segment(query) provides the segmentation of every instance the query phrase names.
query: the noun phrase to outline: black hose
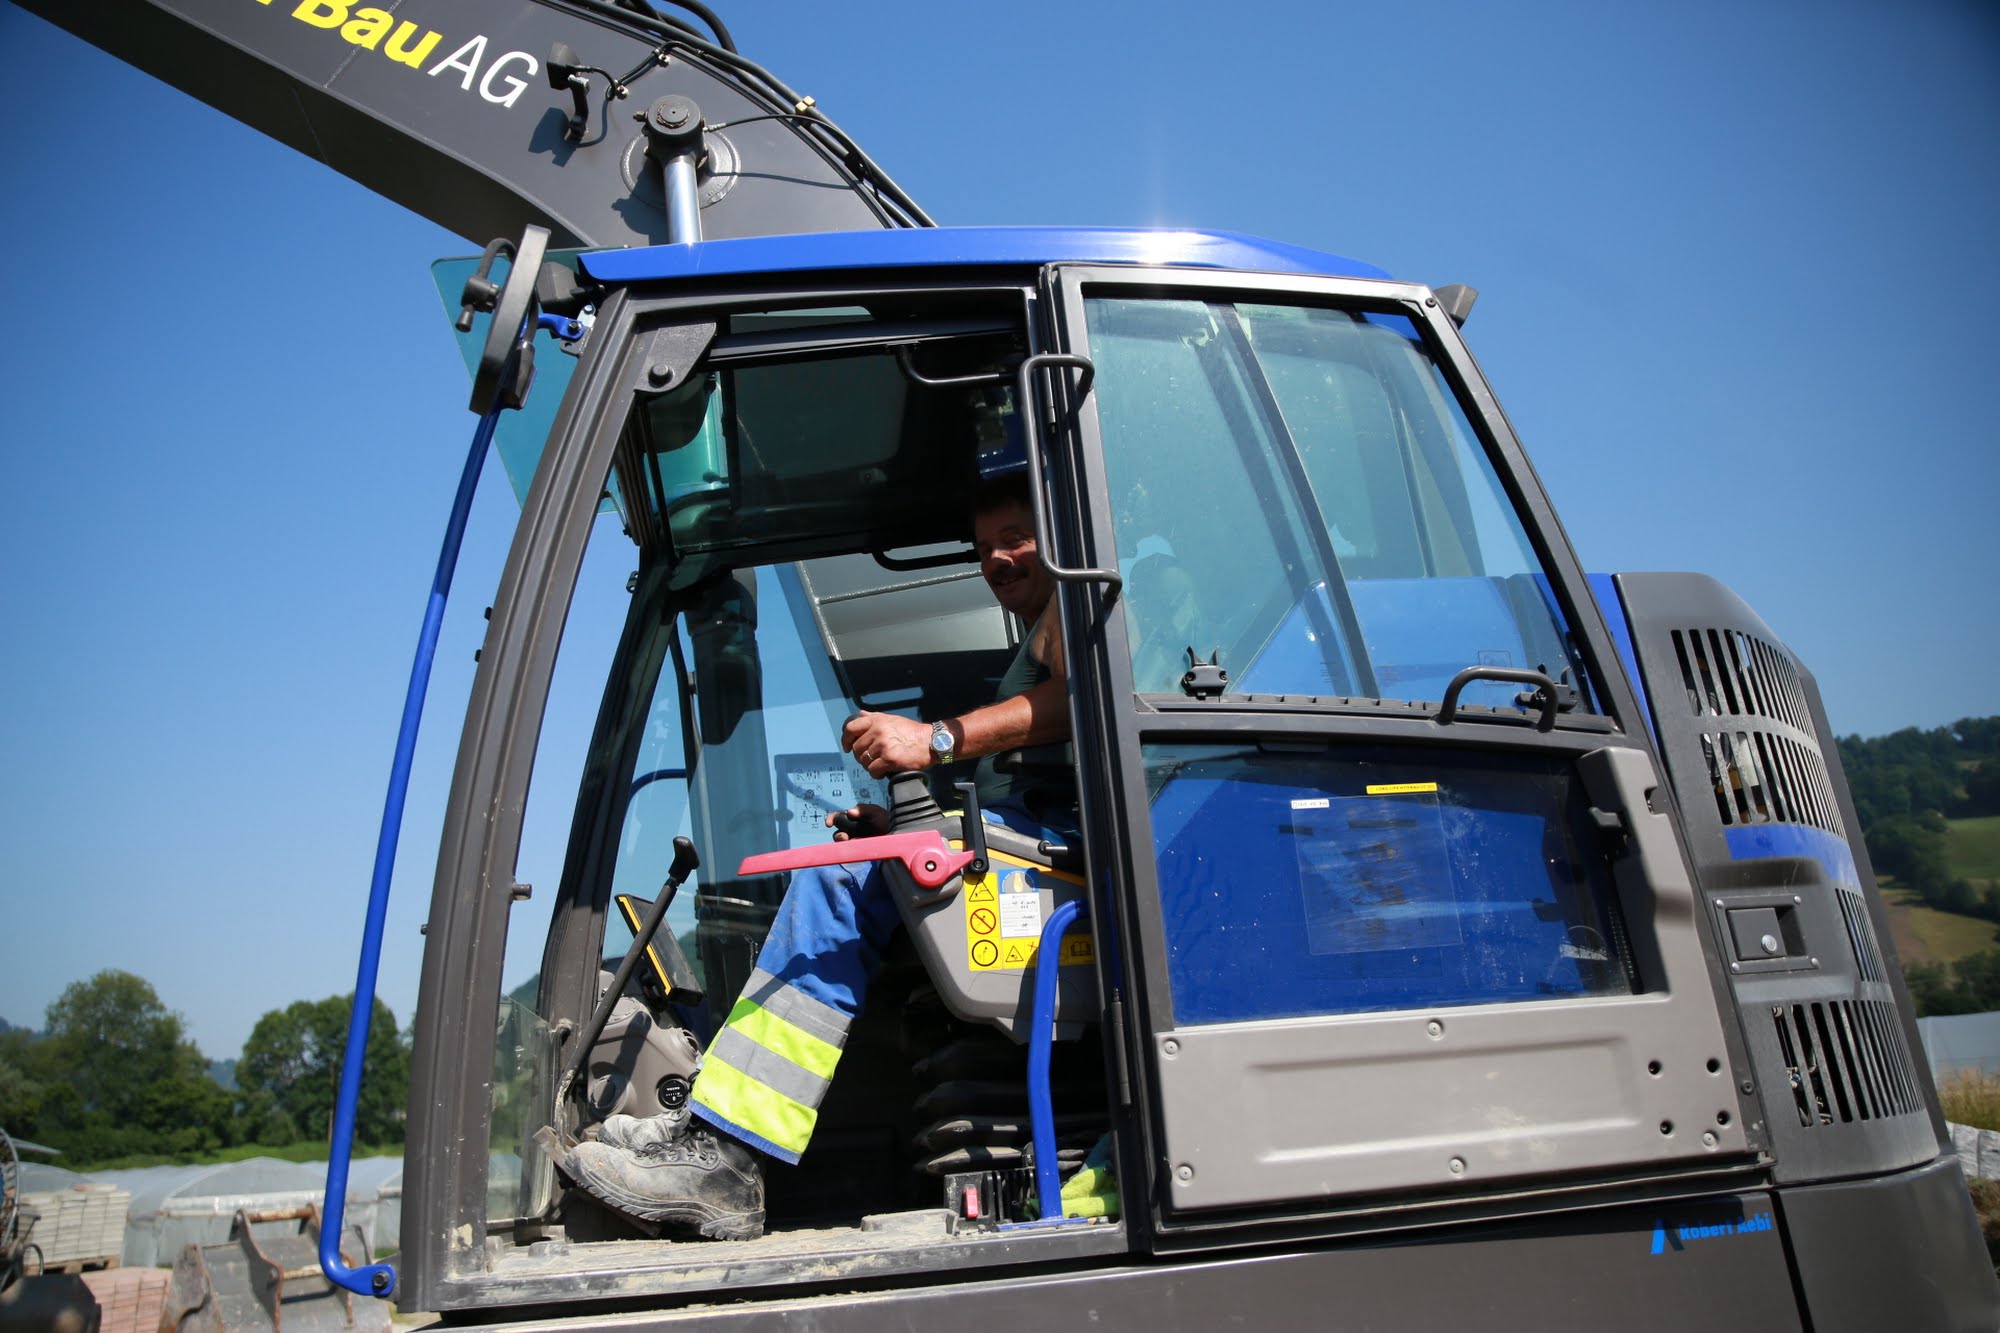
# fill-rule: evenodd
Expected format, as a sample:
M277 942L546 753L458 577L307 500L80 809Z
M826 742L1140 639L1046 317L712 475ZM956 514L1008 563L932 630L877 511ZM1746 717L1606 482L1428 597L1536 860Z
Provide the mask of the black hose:
M734 41L720 18L706 5L697 0L666 0L671 4L692 13L706 24L714 34L718 45L733 53L737 50ZM653 16L667 22L672 20L652 10L651 0L629 0L632 7L644 6Z
M660 13L653 9L649 0L615 0L617 7L700 39L701 35L691 24L677 18Z
M775 104L797 116L806 127L819 130L844 157L846 167L902 213L904 225L931 227L937 223L861 149L850 136L767 70L737 53L734 49L706 41L690 31L686 25L659 15L638 14L610 0L559 0L564 5L610 17L652 32L668 45L681 45L731 68Z

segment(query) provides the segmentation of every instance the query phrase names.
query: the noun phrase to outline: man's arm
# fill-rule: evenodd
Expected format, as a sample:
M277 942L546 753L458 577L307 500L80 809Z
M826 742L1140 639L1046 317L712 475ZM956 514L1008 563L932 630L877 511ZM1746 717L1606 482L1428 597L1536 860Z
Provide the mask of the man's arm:
M980 758L997 752L1069 739L1070 721L1064 679L1053 677L1020 694L945 721L956 738L955 759ZM930 724L890 714L863 712L848 720L843 729L842 748L853 753L873 777L884 777L894 772L929 769L933 761Z

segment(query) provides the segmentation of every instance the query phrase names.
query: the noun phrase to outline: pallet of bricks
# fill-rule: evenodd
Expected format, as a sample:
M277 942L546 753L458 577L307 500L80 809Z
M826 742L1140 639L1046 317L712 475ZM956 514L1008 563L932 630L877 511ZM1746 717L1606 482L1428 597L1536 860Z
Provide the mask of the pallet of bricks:
M45 1272L79 1272L87 1268L116 1268L121 1255L130 1200L130 1192L107 1184L84 1182L62 1189L22 1193L21 1204L25 1212L38 1214L28 1239L42 1251Z

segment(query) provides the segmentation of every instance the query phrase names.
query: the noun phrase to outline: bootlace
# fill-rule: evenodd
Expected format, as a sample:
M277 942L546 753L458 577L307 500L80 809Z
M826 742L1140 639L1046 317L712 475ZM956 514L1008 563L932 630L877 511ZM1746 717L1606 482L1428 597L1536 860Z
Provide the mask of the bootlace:
M652 1142L641 1146L635 1152L635 1156L648 1161L663 1164L689 1164L711 1169L720 1164L721 1156L719 1146L712 1135L706 1132L696 1132L677 1136L669 1140Z

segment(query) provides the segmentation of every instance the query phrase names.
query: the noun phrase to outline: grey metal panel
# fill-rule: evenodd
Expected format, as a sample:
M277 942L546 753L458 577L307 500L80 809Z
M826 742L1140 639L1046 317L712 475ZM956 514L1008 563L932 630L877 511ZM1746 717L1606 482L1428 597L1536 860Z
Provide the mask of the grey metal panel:
M998 896L1002 885L1016 873L1027 873L1037 887L1032 924L1037 933L1060 904L1087 897L1087 887L1075 876L1039 868L1045 861L1035 851L1035 840L1004 828L989 828L986 835L992 862L990 873L976 884L959 878L939 892L922 889L898 862L885 863L901 918L943 1002L960 1018L993 1024L1021 1044L1029 1041L1036 971L1028 966L1037 939L1033 936L994 937L992 923L1005 919ZM1059 964L1056 1013L1058 1036L1079 1036L1080 1024L1097 1020L1100 1010L1093 956ZM969 925L976 914L989 919L983 944ZM1090 933L1087 919L1065 934L1067 938ZM945 821L944 836L957 839L957 821ZM1011 922L998 928L1004 932L1018 924Z
M423 55L414 65L389 56L392 31L365 47L343 36L341 18L366 8L353 0L25 0L24 8L476 243L538 223L552 228L558 245L645 245L669 240L657 183L637 183L640 131L630 115L666 93L693 97L710 125L785 109L752 97L742 84L685 53L648 69L655 43L627 26L548 0L494 6L469 0L404 0L392 6L396 30L413 25L400 50ZM701 225L711 238L892 226L886 211L787 119L769 119L724 130L723 172L708 181ZM593 80L591 128L585 144L565 140L569 95L549 89L541 64L556 40L569 43L583 61L621 75L639 69L628 99L603 109L603 79Z
M1752 1073L1761 1092L1777 1180L1791 1182L1898 1169L1929 1160L1944 1146L1893 948L1812 677L1748 605L1719 582L1699 574L1647 573L1616 576L1714 936L1739 1011ZM1729 914L1772 904L1787 908L1797 942L1778 963L1734 956ZM1840 882L1810 851L1815 847L1842 847L1855 861L1852 882ZM1757 838L1771 841L1762 856L1742 854Z
M1157 1033L1165 1148L1173 1207L1197 1209L1412 1189L1468 1189L1545 1174L1646 1167L1746 1151L1749 1146L1695 921L1696 899L1666 815L1648 812L1644 793L1656 784L1650 759L1637 749L1606 749L1587 755L1579 767L1597 805L1623 813L1635 853L1618 862L1619 889L1643 975L1654 988L1633 996L1182 1028Z
M898 1290L838 1288L819 1295L755 1304L597 1314L589 1327L610 1331L728 1329L735 1333L783 1333L808 1327L818 1333L861 1333L967 1327L994 1329L1061 1327L1203 1333L1222 1328L1392 1330L1649 1330L1750 1329L1771 1333L1801 1328L1783 1246L1767 1195L1728 1195L1699 1204L1582 1212L1536 1222L1441 1231L1408 1242L1250 1255L1171 1265L1126 1264L1092 1270L1042 1271ZM576 1325L557 1316L503 1325L516 1333L556 1332Z
M2000 1288L1956 1160L1947 1156L1918 1170L1870 1180L1780 1190L1778 1200L1809 1316L1817 1333L1861 1333L1884 1329L1963 1330L1987 1333L2000 1326Z
M1723 1055L1719 1033L1703 1043L1668 996L1222 1026L1161 1034L1157 1040L1168 1090L1162 1104L1173 1204L1186 1209L1426 1188L1479 1190L1498 1182L1558 1172L1642 1168L1700 1156L1742 1152L1746 1144L1724 1065L1712 1075L1705 1066Z
M802 568L833 656L844 661L955 651L1010 648L1013 640L1008 617L1000 609L975 568L966 567L908 573L886 570L866 555L829 558Z

